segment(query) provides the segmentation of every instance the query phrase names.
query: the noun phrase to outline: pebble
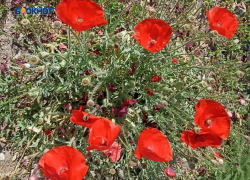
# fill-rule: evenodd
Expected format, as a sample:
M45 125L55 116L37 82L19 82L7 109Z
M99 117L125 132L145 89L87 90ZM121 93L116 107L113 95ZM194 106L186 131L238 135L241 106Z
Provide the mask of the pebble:
M0 153L0 161L4 161L5 159L5 155L2 153Z

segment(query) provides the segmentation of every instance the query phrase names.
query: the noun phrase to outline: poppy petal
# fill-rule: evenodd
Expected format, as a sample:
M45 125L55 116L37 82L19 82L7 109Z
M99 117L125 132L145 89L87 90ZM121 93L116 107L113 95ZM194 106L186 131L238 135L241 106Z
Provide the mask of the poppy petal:
M118 135L120 131L120 125L116 125L116 127L111 121L107 119L101 118L92 124L92 127L89 134L89 140L88 138L89 147L87 147L87 150L97 149L98 150L105 150L109 148L115 140Z
M195 124L199 126L204 130L208 132L216 135L223 139L225 139L228 137L230 129L230 125L231 121L229 116L228 115L228 114L222 105L215 101L207 99L201 99L196 105L196 113L194 118Z
M224 8L219 7L215 7L206 12L211 30L215 30L218 31L219 34L226 37L230 39L232 39L232 37L235 33L239 25L239 23L237 19L233 13Z
M98 120L102 118L102 117L95 116L87 113L80 110L72 110L72 117L71 115L70 120L72 123L80 125L84 127L91 128L93 123ZM85 120L84 118L85 116Z
M172 33L172 29L170 25L164 21L160 19L156 19L150 18L142 21L137 24L134 29L135 34L133 34L133 37L146 49L150 52L158 52L164 48L170 39Z
M138 147L134 153L135 157L139 159L142 157L155 161L170 161L172 158L172 150L168 140L167 139L163 133L158 130L154 128L148 128L144 130L143 130L140 135L138 141Z
M106 155L107 157L108 155L111 162L115 162L119 160L121 156L121 145L119 143L115 142L108 148L109 149L103 151Z
M84 31L93 27L97 25L105 25L108 21L104 19L104 12L100 6L96 2L89 0L80 0L82 1L74 0L63 0L57 5L56 10L56 14L59 19L64 23L69 25L74 29L78 31Z
M207 132L203 130L202 129L200 133L196 133L192 130L190 130L182 132L181 139L182 141L186 143L191 147L194 149L198 147L204 147L209 146L213 147L218 148L221 146L222 140L221 138L213 134Z
M85 176L88 170L88 166L85 165L86 161L83 155L76 149L72 147L68 146L60 146L52 149L51 149L43 155L39 161L39 167L43 172L43 176L50 179L57 180L82 180Z

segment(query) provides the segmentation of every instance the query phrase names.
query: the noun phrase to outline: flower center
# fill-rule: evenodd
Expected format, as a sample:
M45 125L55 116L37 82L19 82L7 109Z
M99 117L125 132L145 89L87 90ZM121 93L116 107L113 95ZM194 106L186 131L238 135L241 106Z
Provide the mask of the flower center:
M84 115L83 117L83 121L88 121L89 118L88 115Z
M69 170L67 169L69 168L63 167L60 169L58 174L61 175L63 172Z
M152 39L151 42L151 43L153 46L156 42L156 40Z
M153 147L151 146L146 146L145 148L151 151L153 151Z
M100 144L104 146L106 144L106 140L104 139L102 139L102 144Z
M219 22L218 22L215 24L219 27L221 27L221 23Z
M77 21L80 23L83 22L83 19L79 18L78 19Z
M204 122L204 125L208 128L210 128L212 124L212 119L211 118L207 118Z

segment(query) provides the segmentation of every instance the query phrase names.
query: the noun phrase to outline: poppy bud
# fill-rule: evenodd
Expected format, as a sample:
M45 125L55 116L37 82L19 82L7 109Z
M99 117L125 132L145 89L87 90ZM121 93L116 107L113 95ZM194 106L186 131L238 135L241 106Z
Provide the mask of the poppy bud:
M23 71L25 71L30 68L30 64L26 63L27 64L23 64L22 67Z
M83 86L88 86L90 82L91 81L87 78L83 78L81 82Z
M236 73L239 78L243 78L245 73L241 71L237 71Z
M204 88L208 86L207 82L205 81L203 81L200 83L201 87L205 87Z
M195 133L200 133L200 127L195 127L194 129ZM211 121L211 120L210 119L210 121Z
M193 23L195 21L195 17L191 15L188 17L188 22L191 23Z
M42 59L43 59L49 56L49 53L45 51L41 52L39 52L38 55L39 58Z
M112 169L110 169L109 173L113 175L117 172L116 171L113 167Z
M37 124L41 125L42 123L43 125L44 120L43 122L43 118L39 118L37 122Z
M40 59L36 56L31 56L31 57L29 61L30 64L34 65L38 64L39 60Z
M117 33L116 36L118 39L122 39L123 35L122 37L122 33Z
M208 78L207 80L210 85L215 85L216 82L214 78Z
M203 3L203 7L207 8L209 5L209 3L210 2L206 1Z
M185 24L183 27L185 31L189 31L191 29L191 25L189 24Z
M188 162L188 167L191 169L195 169L195 164L192 162Z
M42 73L44 70L44 66L39 66L38 68L37 66L37 71L38 73Z
M114 47L115 49L119 49L120 47L119 43L115 43Z
M91 99L87 101L87 106L90 107L94 107L95 104L93 100L92 101Z
M163 108L164 107L167 107L168 106L168 102L164 100L162 103Z
M218 31L214 30L212 31L210 31L209 34L210 37L217 37L219 35Z
M62 22L60 21L54 21L52 25L53 28L56 29L60 29L62 26Z
M21 25L29 27L27 26L30 26L30 21L27 19L22 19L20 23L21 23Z

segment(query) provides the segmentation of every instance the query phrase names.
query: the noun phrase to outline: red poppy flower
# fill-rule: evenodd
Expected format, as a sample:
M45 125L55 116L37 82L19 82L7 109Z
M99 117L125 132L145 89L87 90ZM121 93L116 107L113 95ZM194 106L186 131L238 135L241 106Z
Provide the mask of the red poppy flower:
M80 110L72 110L72 117L71 115L70 120L72 123L80 125L84 127L91 128L92 124L96 121L100 119L104 119L102 117L98 117L87 113Z
M194 118L195 124L199 126L205 131L218 136L219 137L223 139L227 139L230 129L230 122L231 122L230 118L228 114L222 105L215 101L207 99L201 99L196 105L196 113Z
M130 74L134 74L137 67L136 65L137 61L136 61L132 64L134 65L130 68L129 72Z
M155 76L153 76L151 80L153 82L157 82L161 80L161 77L157 75Z
M84 111L84 106L82 105L78 105L78 106L77 110Z
M172 29L169 24L164 21L160 19L156 19L150 18L151 19L146 19L140 22L135 26L134 30L135 34L133 34L134 38L146 49L150 52L158 52L162 49L167 45L170 38L171 37Z
M207 132L203 130L202 129L200 133L196 133L192 130L190 130L182 132L181 139L182 141L186 143L191 147L194 149L198 147L202 147L211 146L217 148L219 148L221 146L222 140L221 138L211 133Z
M109 148L103 151L106 155L107 156L108 156L111 162L115 162L119 160L121 156L121 145L119 143L115 142L109 147Z
M73 127L70 132L70 134L74 135L75 129L75 127Z
M91 57L95 55L99 55L100 54L99 51L95 50L96 51L91 51L90 57L91 55Z
M53 132L47 129L45 132L45 135L49 137L47 138L50 139L52 133Z
M122 105L119 106L115 108L113 106L111 110L113 111L112 112L120 116L121 117L123 117L127 114L128 110L127 106L126 106L122 104Z
M120 125L114 125L111 121L107 119L101 118L101 119L92 124L92 127L89 134L89 140L88 138L89 147L87 147L87 150L97 149L98 150L105 150L109 148L113 143L118 135L120 131Z
M147 93L148 95L153 96L153 92L147 88L147 89L144 90L148 90Z
M211 30L215 30L218 31L219 34L226 37L230 39L232 39L232 37L235 33L239 24L238 20L237 19L232 12L231 12L224 8L219 7L215 7L206 12Z
M39 161L38 167L42 170L43 174L43 176L49 179L54 180L82 180L85 176L88 170L88 166L85 165L86 161L83 155L76 149L72 147L68 146L61 146L51 149L43 155Z
M64 23L69 25L74 29L78 31L84 31L93 27L97 25L105 25L108 21L104 19L104 12L100 6L96 3L94 1L88 0L80 0L82 1L76 0L63 0L57 5L56 10L56 14L59 19Z
M123 100L123 105L125 105L126 106L135 104L137 101L134 99L129 99L127 100Z
M218 152L215 152L212 156L217 160L219 160L221 156L222 155Z
M167 167L164 172L168 177L175 177L176 175L176 174L172 168L173 167Z
M134 154L137 159L141 159L143 157L155 161L159 161L163 162L166 161L170 161L172 158L172 150L168 140L163 133L158 130L154 128L146 128L148 129L144 129L141 133L138 140L138 146L134 153Z
M178 62L176 58L173 58L172 61L172 63L177 63Z

